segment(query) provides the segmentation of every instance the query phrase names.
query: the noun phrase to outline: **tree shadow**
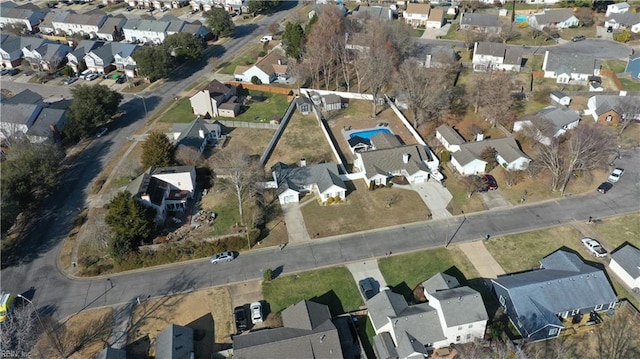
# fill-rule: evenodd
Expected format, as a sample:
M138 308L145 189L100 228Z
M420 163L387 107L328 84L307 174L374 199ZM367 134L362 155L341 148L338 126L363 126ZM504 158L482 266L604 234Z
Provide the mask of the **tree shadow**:
M248 23L246 24L241 24L235 27L234 31L232 36L235 38L241 38L251 34L259 28L259 26L253 23Z
M321 295L311 298L310 300L317 303L323 304L328 306L332 316L336 316L345 312L341 301L334 291L331 290Z
M276 279L277 278L282 274L284 269L284 265L281 265L277 267L272 271L272 279Z

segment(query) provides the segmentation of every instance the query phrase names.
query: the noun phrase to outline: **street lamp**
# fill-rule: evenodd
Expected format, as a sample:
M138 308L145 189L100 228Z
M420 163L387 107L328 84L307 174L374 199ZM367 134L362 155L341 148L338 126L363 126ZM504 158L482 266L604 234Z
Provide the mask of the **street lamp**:
M28 302L33 307L36 314L37 319L43 331L45 331L50 341L55 347L61 357L66 358L66 357L63 350L60 346L60 343L52 337L51 333L44 325L36 307L33 302L21 294L17 294L16 297L20 298Z
M134 96L142 99L145 113L145 117L147 117L148 113L147 110L145 97L135 94Z

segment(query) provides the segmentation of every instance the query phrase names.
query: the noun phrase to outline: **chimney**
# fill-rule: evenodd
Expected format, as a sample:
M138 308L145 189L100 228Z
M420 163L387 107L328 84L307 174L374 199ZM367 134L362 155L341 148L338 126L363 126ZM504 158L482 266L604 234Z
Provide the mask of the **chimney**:
M278 65L282 65L282 60L280 59L277 60Z
M407 164L409 161L410 155L408 153L404 153L403 156L403 163Z
M302 158L300 161L300 167L306 167L306 158Z
M478 133L476 136L476 141L483 141L484 137L483 133Z

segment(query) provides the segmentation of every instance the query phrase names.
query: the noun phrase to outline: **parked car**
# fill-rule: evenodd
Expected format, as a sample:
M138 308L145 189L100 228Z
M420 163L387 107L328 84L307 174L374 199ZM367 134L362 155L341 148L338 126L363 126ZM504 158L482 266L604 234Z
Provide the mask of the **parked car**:
M273 40L273 36L267 35L269 36L263 36L260 41L260 42L265 43Z
M493 176L488 174L487 174L483 176L482 175L482 180L483 180L486 186L487 190L497 190L498 188L497 182Z
M134 10L135 8L132 6L127 6L126 9L129 13L130 12Z
M608 192L613 186L613 184L609 182L603 182L597 189L597 191L604 194Z
M19 73L21 71L18 69L3 69L0 74L2 76L8 75L9 76L13 76Z
M156 10L155 7L149 7L147 10L147 12L152 12Z
M607 181L613 183L617 183L624 172L624 169L619 168L615 168L611 173L608 178Z
M170 10L170 8L166 6L163 6L161 9L162 12L166 12Z
M249 325L248 324L248 319L245 306L239 306L235 308L234 309L234 316L236 328L237 332L240 333L248 329Z
M190 14L194 14L200 11L198 10L200 9L192 9L190 12Z
M258 302L251 303L250 308L250 309L252 324L255 324L263 322L262 308L262 304Z
M608 26L607 29L607 33L611 33L613 32L613 28L612 26Z
M99 77L99 75L95 73L92 73L90 74L86 76L85 75L85 80L92 81Z
M573 42L577 42L581 41L586 40L586 37L583 35L577 35L579 36L574 36L572 39Z
M376 284L374 279L369 277L370 278L366 278L359 281L359 287L363 296L365 300L369 300L370 299L377 294L375 290L375 284Z
M598 241L594 239L589 237L586 237L581 240L583 244L587 249L592 254L597 257L603 257L607 256L607 252L601 245Z
M108 132L108 128L107 127L103 127L99 129L96 134L96 137L99 138L103 136Z
M65 86L66 85L68 85L72 84L78 80L78 77L77 77L73 76L75 77L70 77L64 81Z
M211 263L215 264L219 262L227 262L231 261L235 259L235 256L233 252L226 251L213 255L210 260Z

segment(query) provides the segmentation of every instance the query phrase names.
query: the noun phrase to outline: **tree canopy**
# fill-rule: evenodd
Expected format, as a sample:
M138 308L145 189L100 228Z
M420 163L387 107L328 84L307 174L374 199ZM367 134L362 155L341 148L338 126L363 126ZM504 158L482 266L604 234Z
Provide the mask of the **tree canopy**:
M167 50L171 56L175 57L175 60L179 63L187 61L194 61L198 60L202 57L204 46L204 42L199 38L192 34L185 32L177 33L168 36L163 43L163 45Z
M161 46L141 46L133 55L134 60L136 61L138 72L141 76L148 78L151 81L162 78L167 77L172 67L172 59L169 52L167 51L166 47L159 45Z
M151 131L146 140L142 145L142 164L144 168L155 167L164 167L173 165L175 162L175 156L176 150L174 145L169 140L166 135L159 131Z
M68 120L63 129L64 134L72 138L83 138L89 136L95 128L107 122L117 113L119 105L123 98L120 93L110 90L107 86L101 85L80 85L72 89L73 101L69 109Z
M222 37L226 36L231 35L235 27L235 25L230 15L225 9L214 7L211 10L203 12L203 16L207 24L211 30L213 34L217 37Z
M282 43L285 50L286 55L294 58L298 59L302 56L304 44L306 41L306 36L302 27L299 23L295 23L287 22L285 29L282 35Z
M105 222L110 228L112 232L112 236L110 244L112 255L118 259L133 251L147 239L152 234L155 227L155 221L156 213L154 209L146 206L138 201L128 192L123 191L116 194L109 203L107 213L105 217Z
M264 11L277 6L280 4L280 0L249 0L248 7L248 12L253 14L260 13Z

